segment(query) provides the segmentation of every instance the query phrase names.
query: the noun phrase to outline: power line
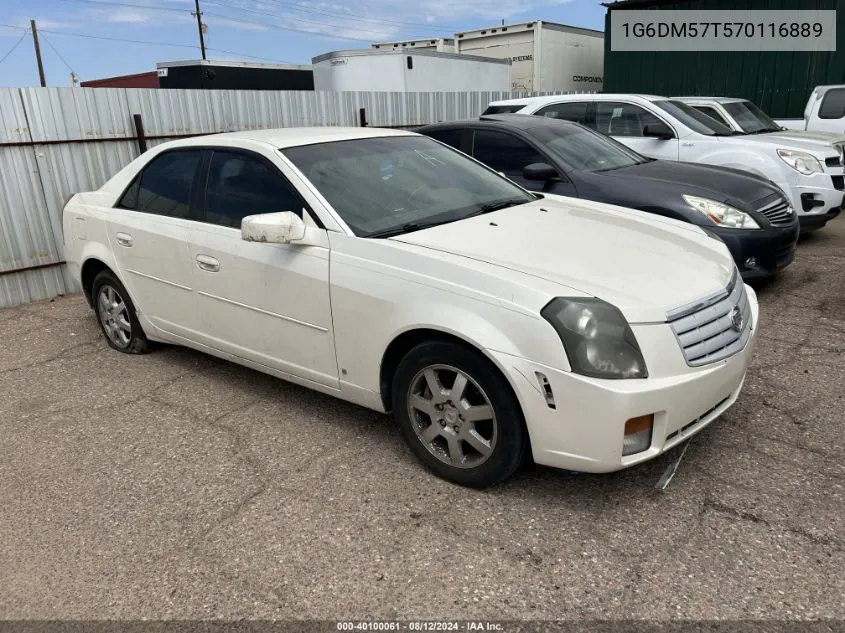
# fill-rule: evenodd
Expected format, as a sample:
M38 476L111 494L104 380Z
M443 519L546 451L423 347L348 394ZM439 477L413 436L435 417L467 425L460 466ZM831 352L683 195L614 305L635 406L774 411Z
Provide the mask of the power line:
M280 63L287 64L294 64L294 62L285 61L276 59L257 56L249 55L242 53L234 52L222 49L209 47L208 46L207 50L212 51L253 59L264 61Z
M205 5L212 5L230 9L236 9L240 11L262 16L266 16L275 18L288 19L298 22L336 29L343 28L343 25L333 24L300 18L294 16L277 14L269 12L250 9L242 6L234 6L208 0L203 0ZM357 29L360 31L380 34L381 31L366 29ZM204 12L208 15L216 15L219 17L223 14L215 14ZM313 33L307 29L303 29L304 32ZM265 26L272 26L265 23L261 23ZM369 42L371 40L360 40Z
M291 32L301 33L321 37L325 37L333 39L366 42L368 43L372 40L368 39L341 36L330 33L324 33L303 29L299 29L291 27L285 27L278 25L237 18L223 14L214 13L205 11L204 15L209 16L213 16L235 22L263 27L273 29ZM323 25L332 28L340 28L336 25Z
M130 39L109 37L78 33L39 29L42 32L50 33L56 35L70 36L90 39L139 44L177 47L186 48L196 48L195 45L155 41L151 41Z
M17 40L9 50L0 60L1 65L14 51L17 47L26 37L29 33L29 28L25 28L23 33L21 37ZM9 26L7 25L0 25L1 26ZM17 26L12 28L18 28Z
M373 23L383 23L396 25L430 29L443 31L443 30L456 32L461 30L461 28L452 26L436 24L410 22L389 20L381 18L373 18L353 13L339 13L320 11L315 9L307 8L293 2L287 2L283 0L264 0L270 3L303 12L314 13L331 17L337 17L349 20L352 19Z
M303 7L294 3L287 3L280 0L275 0L274 4L305 13L320 15L355 22L363 22L376 26L380 24L425 29L437 31L451 30L456 31L461 29L448 26L396 21L379 18L371 18L351 13L347 14L327 12ZM60 0L66 2L74 2L86 4L124 7L148 10L182 13L190 13L189 7L182 8L108 0ZM206 0L205 3L229 9L234 8L249 13L277 18L285 18L332 28L339 28L343 25L333 24L266 11L248 8L243 6L235 6ZM235 19L228 16L220 14L207 14L230 19ZM363 29L359 30L379 33L375 29ZM302 29L302 32L313 34L314 32ZM338 38L355 40L357 38Z
M72 73L76 74L75 71L66 60L52 44L46 37L43 37L44 40L48 45L64 64L68 69Z
M149 5L133 3L112 1L110 0L60 0L66 2L79 2L87 4L95 4L113 6L117 6L133 8L137 8L175 12L188 14L192 10L188 7L183 8L160 6L162 5Z
M195 49L195 45L167 42L129 39L59 31L39 29L39 33L49 33L55 35L78 37L89 39L148 45L154 45ZM213 50L217 52L254 59L279 63L293 63L275 59L250 55L238 52L215 48L210 48L207 50ZM21 27L4 24L0 24L0 27L14 28L17 29ZM27 33L30 29L26 29Z

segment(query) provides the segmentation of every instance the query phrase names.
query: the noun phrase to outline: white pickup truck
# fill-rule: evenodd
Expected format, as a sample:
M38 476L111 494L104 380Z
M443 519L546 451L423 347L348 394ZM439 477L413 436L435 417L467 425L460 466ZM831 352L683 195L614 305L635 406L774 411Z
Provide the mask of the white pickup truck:
M565 119L579 123L612 137L648 157L721 166L755 174L775 183L787 196L798 215L802 233L819 229L841 212L845 187L845 171L840 153L832 147L822 146L817 142L737 133L705 114L678 100L658 96L623 94L570 94L497 101L490 104L483 114L508 113L530 114Z
M833 132L839 134L845 133L845 85L828 85L826 86L817 86L811 94L805 107L803 119L777 119L776 123L788 129L821 132Z

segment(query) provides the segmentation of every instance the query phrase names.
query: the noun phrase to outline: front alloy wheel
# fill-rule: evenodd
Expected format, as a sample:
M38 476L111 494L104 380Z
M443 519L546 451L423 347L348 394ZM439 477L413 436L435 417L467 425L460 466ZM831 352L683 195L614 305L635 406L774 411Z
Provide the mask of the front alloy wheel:
M418 372L411 383L408 399L408 414L418 438L433 456L451 466L458 468L471 468L479 466L490 457L495 447L497 436L497 420L489 399L482 389L472 378L462 371L449 365L433 365Z
M527 437L522 411L510 385L498 369L482 354L465 345L445 340L433 340L421 344L409 351L399 364L393 379L391 401L395 419L410 449L433 472L443 478L462 485L480 488L497 484L511 476L522 462L527 446Z

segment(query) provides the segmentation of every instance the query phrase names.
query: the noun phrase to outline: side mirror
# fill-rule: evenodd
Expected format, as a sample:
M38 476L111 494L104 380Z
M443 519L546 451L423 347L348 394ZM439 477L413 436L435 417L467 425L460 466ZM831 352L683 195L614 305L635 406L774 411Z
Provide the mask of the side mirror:
M556 169L547 163L533 163L523 167L523 178L530 181L536 181L545 182L554 178L558 175Z
M242 239L246 241L255 242L284 244L303 239L306 233L306 225L298 215L289 211L284 212L270 213L247 216L243 218L241 228Z
M648 125L643 128L643 135L647 137L658 138L656 139L667 140L675 138L675 135L671 128L666 124L662 122L652 124Z

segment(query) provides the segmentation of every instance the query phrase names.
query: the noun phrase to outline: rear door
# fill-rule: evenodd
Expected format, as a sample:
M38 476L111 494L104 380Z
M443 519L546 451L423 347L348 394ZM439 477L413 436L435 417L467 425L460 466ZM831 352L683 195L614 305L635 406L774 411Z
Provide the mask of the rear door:
M198 312L202 321L203 343L211 347L320 384L339 387L334 345L329 292L329 251L327 234L324 246L246 242L241 239L241 221L246 215L291 211L301 216L311 227L316 225L303 200L275 163L256 153L240 149L216 148L211 154L203 181L205 194L201 201L203 221L192 234L189 243Z
M467 153L471 153L471 131L466 128L461 128L449 127L451 128L440 129L425 133L426 135L450 146L457 150Z
M168 333L193 338L198 324L192 291L193 280L189 260L188 237L198 225L193 201L197 191L197 177L204 153L199 149L165 151L153 159L135 179L106 217L108 237L125 284L139 312L155 326Z
M646 126L661 123L672 126L651 112L638 105L619 101L597 101L595 113L595 129L604 134L609 135L647 157L677 161L679 157L679 143L676 130L674 139L661 139L644 136L643 131Z
M558 179L547 182L532 181L523 178L523 169L528 165L536 163L545 163L556 167L555 162L534 146L518 136L506 131L477 128L473 130L472 155L475 159L498 171L527 190L565 195L577 195L574 185L560 170Z

